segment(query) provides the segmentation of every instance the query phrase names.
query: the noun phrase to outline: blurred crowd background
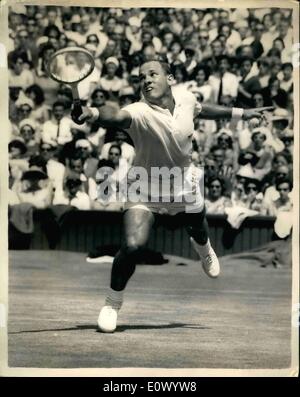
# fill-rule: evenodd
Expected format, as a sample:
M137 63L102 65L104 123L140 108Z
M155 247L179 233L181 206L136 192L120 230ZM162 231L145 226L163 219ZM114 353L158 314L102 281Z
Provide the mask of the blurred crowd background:
M11 209L23 203L39 208L61 205L71 206L83 210L93 209L121 211L124 203L101 199L96 189L101 181L101 167L112 166L116 179L134 162L135 150L129 137L124 131L101 128L96 122L77 125L71 119L72 94L69 86L57 83L49 78L46 71L47 60L59 49L72 46L81 46L94 54L95 68L92 74L78 85L83 105L102 107L106 102L120 108L140 99L140 84L137 70L141 61L157 57L166 59L171 66L175 79L174 86L185 86L196 95L200 102L247 108L273 105L274 110L266 115L266 120L259 126L255 120L237 122L225 120L220 121L196 119L191 157L194 164L205 169L205 197L208 214L227 214L233 224L239 223L240 215L257 215L286 216L292 212L293 134L293 66L291 62L293 31L291 10L275 8L252 9L114 8L31 6L15 5L9 11L9 39L8 44L10 137L9 142L9 203Z

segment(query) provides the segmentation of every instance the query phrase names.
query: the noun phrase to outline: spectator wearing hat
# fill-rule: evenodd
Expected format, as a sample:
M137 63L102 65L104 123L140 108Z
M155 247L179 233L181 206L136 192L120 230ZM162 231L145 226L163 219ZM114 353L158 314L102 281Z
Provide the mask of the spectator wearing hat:
M42 89L39 85L35 84L33 84L26 89L25 94L33 101L34 105L33 111L32 111L31 115L34 119L37 122L41 124L50 119L50 109L49 105L45 104L45 98L44 93Z
M39 151L39 138L37 128L37 126L33 119L26 118L28 119L24 119L19 123L19 127L20 135L24 142L26 146L27 150L26 154L29 158L30 157L34 155L37 155Z
M88 139L80 139L75 142L75 151L78 153L82 160L83 164L83 171L84 175L88 178L95 178L96 172L97 171L98 159L92 156L92 146L91 141L90 143Z
M253 95L261 91L261 86L259 80L257 76L253 76L251 72L253 63L253 59L248 57L244 57L240 59L240 77L238 89L237 103L236 101L237 106L244 108L251 108L253 105L252 99Z
M17 111L17 119L19 122L26 118L31 118L32 112L34 108L34 104L32 100L30 98L26 97L23 91L21 91L18 99L15 103Z
M209 83L212 87L213 91L214 103L220 103L221 97L225 95L229 95L234 98L236 98L238 93L238 88L239 84L238 77L229 71L230 69L230 58L226 55L222 55L217 58L218 68L216 72L209 77Z
M276 154L284 150L285 146L282 140L285 134L286 129L288 128L289 122L289 112L285 109L278 108L274 110L273 114L270 118L271 126L271 133L267 137L267 142L273 149Z
M53 187L51 181L47 175L46 164L45 160L40 156L33 156L29 161L29 169L23 173L19 184L15 188L18 196L21 203L27 203L31 204L35 207L41 209L47 208L52 203L53 191Z
M70 117L66 116L65 107L64 103L58 101L53 104L52 109L52 115L51 119L45 122L42 126L42 131L41 136L43 142L56 146L58 145L62 146L68 142L72 141L72 137L71 128L73 123Z
M121 89L125 84L124 80L117 76L117 71L119 67L119 62L117 58L113 57L110 57L106 59L105 64L105 70L103 75L100 79L100 82L101 88L107 92L111 100L117 101L118 94Z

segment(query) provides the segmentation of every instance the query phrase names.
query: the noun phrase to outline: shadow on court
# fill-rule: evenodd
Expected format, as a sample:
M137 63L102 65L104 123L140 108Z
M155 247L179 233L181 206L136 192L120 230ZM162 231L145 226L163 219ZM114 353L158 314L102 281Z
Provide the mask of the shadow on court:
M179 328L202 329L209 329L209 327L199 326L200 325L190 324L174 323L172 324L165 324L159 325L155 324L133 325L135 324L128 325L130 324L123 324L119 325L115 333L123 332L129 330L137 330L160 329L168 329ZM31 330L27 330L15 332L9 332L9 334L35 333L45 332L74 331L91 330L95 330L99 333L102 333L95 324L88 324L86 325L79 325L74 327L66 328L55 328L49 329Z
M261 268L258 264L247 259L221 258L222 273L218 279L211 279L206 276L198 262L176 257L169 257L169 263L159 266L144 265L138 267L126 290L124 304L119 315L119 325L115 334L103 334L97 330L97 319L108 289L111 265L86 263L84 253L57 251L10 251L9 276L8 361L10 367L57 368L265 368L286 368L290 366L291 302L291 269ZM184 262L187 266L177 266Z

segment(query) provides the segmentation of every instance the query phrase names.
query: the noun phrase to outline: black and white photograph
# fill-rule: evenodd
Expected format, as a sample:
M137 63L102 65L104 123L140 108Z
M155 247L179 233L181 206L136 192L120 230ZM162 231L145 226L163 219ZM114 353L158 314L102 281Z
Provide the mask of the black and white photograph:
M69 1L39 2L9 1L0 5L0 22L4 29L0 33L1 139L1 274L0 313L1 375L6 376L143 376L278 376L298 376L299 278L299 32L299 4L293 1L217 2L194 1L138 2Z

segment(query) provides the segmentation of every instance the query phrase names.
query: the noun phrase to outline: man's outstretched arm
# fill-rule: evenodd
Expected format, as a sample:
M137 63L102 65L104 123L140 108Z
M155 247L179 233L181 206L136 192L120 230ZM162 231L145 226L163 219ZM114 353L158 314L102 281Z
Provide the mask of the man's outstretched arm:
M87 121L85 120L94 121L98 121L101 126L105 128L114 127L124 129L126 129L130 127L132 119L130 113L124 110L119 110L112 106L106 105L99 108L93 107L82 107L83 112L78 118L79 121Z
M199 114L199 118L216 120L219 119L229 119L234 118L247 120L256 117L260 119L264 117L264 112L269 111L275 108L271 106L267 107L254 108L250 109L234 108L217 105L209 104L202 104L202 109Z

